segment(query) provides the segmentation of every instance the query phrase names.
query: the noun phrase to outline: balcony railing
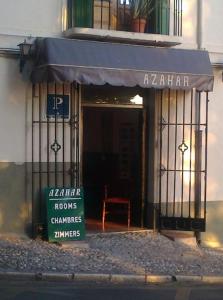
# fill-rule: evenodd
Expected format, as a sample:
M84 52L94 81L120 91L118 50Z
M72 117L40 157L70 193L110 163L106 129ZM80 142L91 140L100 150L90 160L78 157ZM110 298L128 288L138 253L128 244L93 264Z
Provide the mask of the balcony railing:
M145 33L167 35L182 36L182 0L152 0L152 10L147 7L146 12L139 12L138 21L133 16L132 10L133 8L133 2L143 1L149 4L150 0L72 0L68 0L68 28L78 27L120 31L137 32L141 32ZM144 26L140 24L144 22Z

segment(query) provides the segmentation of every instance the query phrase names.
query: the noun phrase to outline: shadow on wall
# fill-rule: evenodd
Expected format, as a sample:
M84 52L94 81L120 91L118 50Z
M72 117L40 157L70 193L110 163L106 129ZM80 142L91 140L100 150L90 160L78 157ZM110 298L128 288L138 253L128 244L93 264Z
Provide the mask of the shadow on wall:
M31 202L27 199L26 176L26 168L25 164L18 165L14 163L8 162L1 162L0 165L0 233L13 233L22 235L27 234L28 226L31 220Z
M202 238L201 236L202 241L202 245L205 245L211 247L223 247L223 229L222 231L223 225L223 201L211 201L207 202L207 217L206 224L207 224L205 233L202 233Z

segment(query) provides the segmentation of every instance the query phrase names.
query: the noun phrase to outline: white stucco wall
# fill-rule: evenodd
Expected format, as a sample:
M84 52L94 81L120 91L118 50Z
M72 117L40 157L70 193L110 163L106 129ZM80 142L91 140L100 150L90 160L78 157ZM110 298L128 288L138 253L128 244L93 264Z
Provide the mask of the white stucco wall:
M30 115L31 87L29 83L23 81L19 72L19 59L0 56L0 137L1 141L0 154L0 161L21 163L25 161L30 161L30 150L27 146L29 143L28 138L30 134ZM24 38L40 36L61 36L66 24L66 0L0 0L0 48L11 48L18 49L17 45L24 40ZM209 95L210 101L209 105L208 170L207 200L211 202L218 201L223 201L223 183L221 167L223 164L223 141L222 137L223 127L222 119L223 113L223 85L222 76L223 68L214 69L215 81L214 92ZM218 0L202 0L203 13L202 17L201 48L205 49L209 51L212 63L223 63L223 33L222 24L223 8L222 1ZM197 0L183 0L183 44L179 47L197 49ZM222 218L221 214L218 219Z
M183 26L182 35L183 39L182 41L182 45L180 45L180 48L189 48L193 49L197 47L197 32L196 28L197 22L197 0L185 0L187 1L183 1Z
M202 0L203 5L203 9L202 32L202 47L210 52L211 52L212 61L215 62L223 62L223 35L222 24L223 8L222 1L216 0Z
M223 188L221 172L221 166L223 163L223 152L222 154L223 142L222 136L223 128L222 120L223 110L223 104L222 100L223 90L223 82L222 77L223 67L214 68L214 91L209 94L209 124L208 147L208 174L207 197L208 201L223 201ZM212 64L223 64L223 35L222 24L223 6L221 1L217 0L200 0L201 10L201 26L200 36L201 48L209 51L210 60ZM180 48L192 48L196 49L198 45L197 35L198 23L197 17L198 1L189 0L187 1L183 1L184 5L183 6L183 42Z
M198 0L183 0L183 36L182 43L178 48L189 48L196 49L198 46L197 34L201 34L200 35L201 49L209 50L210 58L212 63L223 63L223 39L222 22L223 8L222 1L216 0L200 0L201 12L200 16L201 18L201 29L199 33L198 24L199 22L197 18L198 16Z
M222 169L221 167L223 163L223 141L222 137L223 127L222 121L223 111L223 104L222 100L223 90L223 82L222 77L223 67L213 68L214 74L214 91L209 94L209 122L208 145L208 167L207 190L207 200L212 202L216 201L220 204L223 199L223 188ZM202 10L202 20L201 43L201 48L209 51L210 59L212 64L223 64L223 37L222 22L223 8L222 1L216 0L201 0ZM209 214L207 222L208 224L207 230L214 224L219 224L221 217L217 216L211 220ZM219 238L223 241L223 237ZM214 228L212 232L215 232Z
M26 104L31 100L31 87L30 83L24 81L19 71L19 57L7 57L1 54L0 60L0 137L2 142L0 149L0 161L14 162L20 163L30 159L30 155L27 154L27 125L29 105ZM21 0L17 1L9 0L0 0L0 50L4 50L5 48L18 49L18 44L31 36L34 38L38 36L61 36L66 20L65 16L66 12L66 0Z
M65 5L66 1L62 0L18 0L20 1L10 0L6 1L4 0L0 0L0 34L15 35L30 36L28 35L37 36L51 36L60 35L63 28L63 22L65 22L64 16L65 12Z
M23 0L17 1L7 0L0 0L0 47L18 48L18 43L23 41L23 37L34 36L61 36L64 25L66 20L65 16L66 10L66 0ZM0 133L3 137L5 142L0 151L0 159L24 160L24 149L21 145L15 153L10 145L11 139L25 145L25 127L26 99L27 88L19 73L18 59L7 59L1 56L0 61L0 99L1 107L0 116L1 124ZM210 55L213 62L221 61L221 54L223 57L223 35L221 30L215 30L221 26L223 11L223 6L219 0L202 0L203 10L203 18L202 43L203 47L211 51ZM197 35L197 0L188 0L183 2L183 43L180 48L197 48ZM215 79L215 92L209 96L213 99L210 104L210 136L209 165L214 166L212 162L215 157L215 153L212 149L213 135L217 141L221 140L221 128L216 126L213 120L217 113L221 118L220 109L216 110L217 103L219 103L218 107L221 107L222 84L221 71L217 71ZM209 187L208 196L209 199L223 198L223 191L213 193ZM210 174L210 182L214 181L215 172L212 169L209 170ZM8 135L3 128L8 128ZM221 198L219 194L222 194ZM15 129L16 124L16 133Z
M223 155L223 137L222 139L223 127L222 119L223 113L223 92L222 69L215 69L214 72L215 78L214 89L213 93L210 93L209 96L210 101L209 104L209 123L208 146L208 175L207 198L209 201L218 200L223 200L223 179L222 175Z
M25 133L26 111L26 86L27 84L23 82L19 73L18 60L16 59L11 59L3 57L0 57L0 126L0 136L1 140L0 155L0 161L15 162L21 162L25 161Z

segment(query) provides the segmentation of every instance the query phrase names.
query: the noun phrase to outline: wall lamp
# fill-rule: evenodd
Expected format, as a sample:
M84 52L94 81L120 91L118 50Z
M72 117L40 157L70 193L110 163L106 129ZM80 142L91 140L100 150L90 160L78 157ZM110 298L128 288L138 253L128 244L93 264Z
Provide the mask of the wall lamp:
M27 42L25 38L24 42L23 42L19 44L18 45L20 49L20 71L21 73L23 69L26 61L30 56L31 54L32 43L31 42Z

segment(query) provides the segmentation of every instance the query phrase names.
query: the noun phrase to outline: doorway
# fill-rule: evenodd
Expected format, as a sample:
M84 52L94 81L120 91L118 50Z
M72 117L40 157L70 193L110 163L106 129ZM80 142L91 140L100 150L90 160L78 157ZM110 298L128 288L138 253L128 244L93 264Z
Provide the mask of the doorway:
M129 198L131 202L131 226L141 226L143 213L142 209L143 205L142 194L142 122L142 109L132 108L115 108L115 106L106 107L98 105L96 106L83 106L83 184L85 192L85 210L86 218L101 220L102 212L102 201L104 197L104 187L108 186L108 194ZM110 216L108 214L108 221L126 224L126 221L123 215L115 214Z

